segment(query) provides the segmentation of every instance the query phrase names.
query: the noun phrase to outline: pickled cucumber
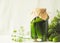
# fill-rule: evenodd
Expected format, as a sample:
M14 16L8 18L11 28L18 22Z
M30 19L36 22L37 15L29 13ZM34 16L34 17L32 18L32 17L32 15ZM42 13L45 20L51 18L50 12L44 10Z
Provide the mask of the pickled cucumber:
M60 42L60 35L56 36L53 38L53 42Z

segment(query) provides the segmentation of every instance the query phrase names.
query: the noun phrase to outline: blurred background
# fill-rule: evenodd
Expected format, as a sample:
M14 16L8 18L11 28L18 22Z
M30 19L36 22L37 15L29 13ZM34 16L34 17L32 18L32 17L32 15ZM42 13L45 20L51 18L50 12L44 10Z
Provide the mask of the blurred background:
M10 40L9 36L10 38L11 35L13 30L16 29L16 30L20 29L21 26L23 26L24 30L24 37L29 37L30 39L30 21L34 18L34 14L32 14L32 12L35 8L39 7L42 8L46 8L47 10L47 12L50 18L49 19L49 23L50 23L52 19L56 14L56 10L60 10L60 6L59 3L60 5L60 0L0 0L0 35L1 39L0 37L1 40L5 39L7 40L3 40L7 42L8 39ZM6 36L6 37L5 38L5 36ZM8 37L8 38L7 38L7 37Z

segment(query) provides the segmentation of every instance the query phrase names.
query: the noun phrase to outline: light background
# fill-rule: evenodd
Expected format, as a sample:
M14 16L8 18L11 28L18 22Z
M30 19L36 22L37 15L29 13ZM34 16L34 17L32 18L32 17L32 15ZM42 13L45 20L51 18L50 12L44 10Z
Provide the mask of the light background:
M26 35L28 31L30 33L30 21L33 19L34 15L32 14L31 13L33 9L38 7L42 8L42 7L47 9L47 13L49 14L50 19L49 20L49 24L50 22L55 15L56 15L56 11L57 9L60 10L60 6L59 3L60 5L60 0L0 0L0 36L10 36L12 34L12 30L15 29L20 29L20 26L24 26L24 28L25 32L24 30L25 37L28 36L26 37L30 37L30 34L29 35L29 36Z

